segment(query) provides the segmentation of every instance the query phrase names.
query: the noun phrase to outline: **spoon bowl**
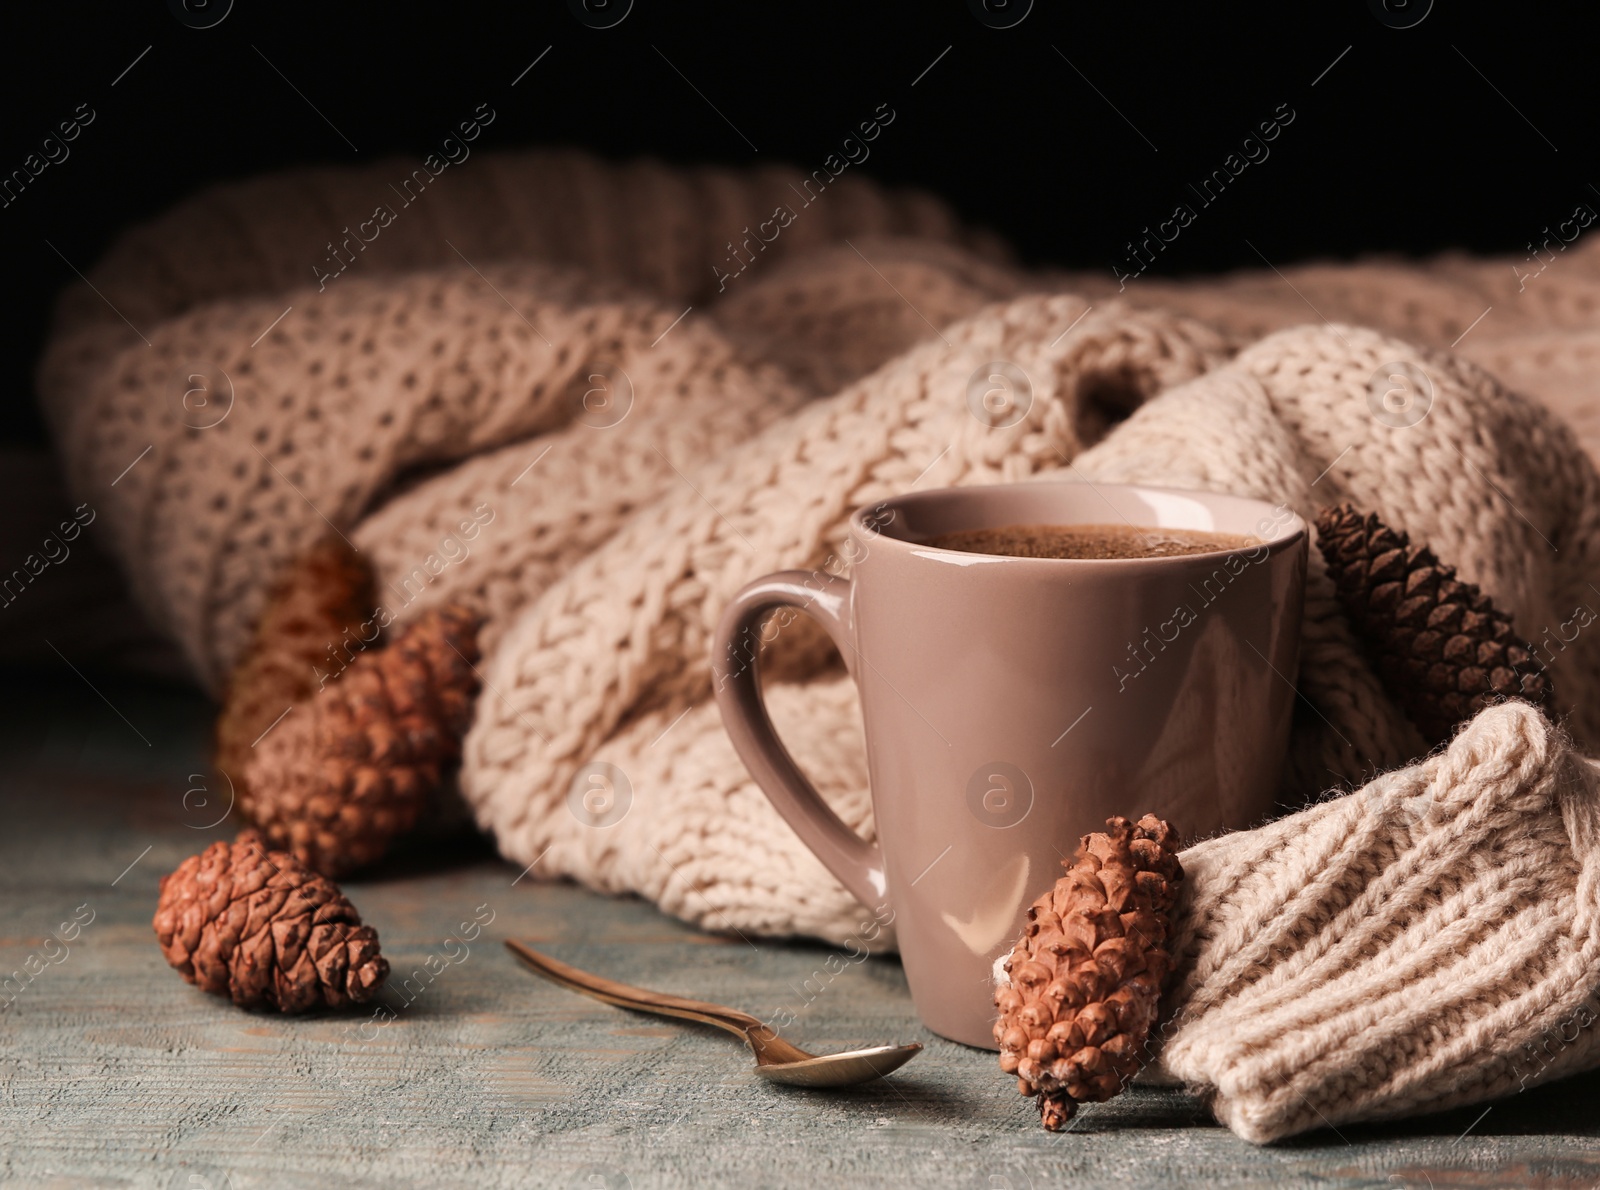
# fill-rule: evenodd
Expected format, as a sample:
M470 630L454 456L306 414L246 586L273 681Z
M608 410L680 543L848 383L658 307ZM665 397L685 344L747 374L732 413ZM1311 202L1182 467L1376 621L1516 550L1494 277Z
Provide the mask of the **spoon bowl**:
M528 968L560 986L627 1009L710 1024L742 1038L756 1056L756 1074L767 1081L817 1089L841 1088L856 1085L893 1073L923 1049L920 1043L864 1048L831 1055L813 1055L782 1039L759 1019L732 1008L641 989L583 971L508 939L506 945Z
M891 1073L912 1059L923 1048L919 1042L903 1045L886 1045L763 1065L758 1063L755 1070L756 1075L770 1082L821 1089L854 1086Z

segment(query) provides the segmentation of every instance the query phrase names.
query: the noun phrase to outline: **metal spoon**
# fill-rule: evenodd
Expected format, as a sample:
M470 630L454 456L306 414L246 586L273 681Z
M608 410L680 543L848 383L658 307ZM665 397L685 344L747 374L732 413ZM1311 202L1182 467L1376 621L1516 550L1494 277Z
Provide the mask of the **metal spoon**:
M920 1042L897 1046L880 1046L817 1057L787 1042L754 1017L731 1008L640 989L579 970L512 940L506 940L506 946L529 968L557 985L623 1008L702 1022L735 1034L745 1041L756 1056L756 1074L768 1081L815 1088L835 1088L856 1085L893 1072L922 1050Z

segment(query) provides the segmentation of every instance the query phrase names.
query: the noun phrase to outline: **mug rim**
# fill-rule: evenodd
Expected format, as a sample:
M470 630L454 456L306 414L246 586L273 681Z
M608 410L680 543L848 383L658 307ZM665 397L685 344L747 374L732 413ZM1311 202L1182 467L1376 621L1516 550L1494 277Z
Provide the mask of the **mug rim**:
M1305 519L1285 505L1277 505L1255 497L1231 493L1122 482L1101 483L1066 479L1035 482L942 487L920 492L908 492L854 509L847 524L852 537L929 561L963 561L957 564L989 564L1022 563L1044 566L1085 566L1108 567L1191 563L1264 548L1275 554L1310 536L1309 526ZM979 499L990 493L1049 488L1100 489L1137 493L1145 492L1190 498L1206 504L1220 500L1255 506L1264 516L1277 513L1281 507L1291 517L1279 533L1239 546L1184 554L1127 558L1047 558L957 550L894 536L869 523L869 515L914 504L935 504L968 496Z

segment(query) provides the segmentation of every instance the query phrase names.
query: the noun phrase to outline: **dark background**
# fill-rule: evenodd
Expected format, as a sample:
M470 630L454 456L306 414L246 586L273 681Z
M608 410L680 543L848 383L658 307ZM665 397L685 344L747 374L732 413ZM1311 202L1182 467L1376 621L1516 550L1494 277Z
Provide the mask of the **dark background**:
M207 183L299 163L360 163L394 152L423 156L481 101L499 114L473 151L555 142L609 154L734 164L788 160L813 169L881 102L898 113L858 170L884 181L922 185L1011 239L1027 260L1109 270L1142 227L1160 219L1283 103L1296 120L1150 271L1182 274L1262 265L1246 238L1273 263L1380 252L1423 254L1452 247L1513 253L1583 200L1599 201L1590 150L1596 125L1592 31L1576 7L1439 4L1412 27L1427 0L1389 0L1388 24L1367 0L1312 5L1175 4L1040 5L1010 29L986 27L967 0L766 4L639 0L614 28L587 28L564 0L454 7L238 0L213 28L189 28L167 0L120 0L116 3L10 5L1 19L7 118L0 133L0 174L10 174L81 103L97 118L0 217L11 302L1 323L0 441L42 441L31 382L54 296L76 268L87 271L119 231ZM197 21L229 0L188 0Z

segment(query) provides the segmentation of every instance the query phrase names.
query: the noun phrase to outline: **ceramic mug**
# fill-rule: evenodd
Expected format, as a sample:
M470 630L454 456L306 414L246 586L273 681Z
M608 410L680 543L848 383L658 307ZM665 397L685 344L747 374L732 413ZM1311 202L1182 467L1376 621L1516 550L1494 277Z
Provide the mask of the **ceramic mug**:
M903 496L854 513L849 524L849 578L805 570L775 573L743 587L719 620L712 659L723 723L750 773L795 832L863 905L891 908L904 969L919 1016L933 1033L993 1050L992 968L1015 943L1031 902L1054 883L1083 833L1103 828L1107 816L1156 812L1188 839L1256 823L1271 811L1289 736L1307 556L1307 525L1288 509L1236 496L1138 486L1053 482L945 489ZM774 611L792 608L817 620L834 640L860 693L877 842L865 842L830 811L776 735L762 702L756 663ZM966 553L922 544L941 533L1018 524L1077 523L1195 529L1247 536L1249 547L1194 555L1107 560L1027 558Z

